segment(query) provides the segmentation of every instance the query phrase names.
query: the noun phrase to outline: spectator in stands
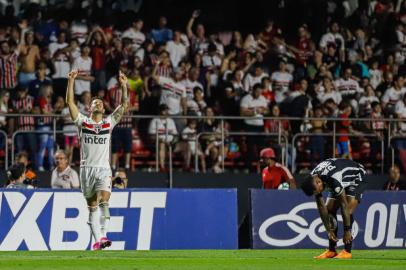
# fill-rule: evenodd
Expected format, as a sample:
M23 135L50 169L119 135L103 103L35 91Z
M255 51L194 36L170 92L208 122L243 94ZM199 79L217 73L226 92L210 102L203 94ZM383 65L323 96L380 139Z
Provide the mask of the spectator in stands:
M290 92L288 104L289 108L288 112L289 116L302 118L303 117L309 117L309 110L311 107L310 99L307 95L308 83L306 79L301 79L298 90L295 91L291 93ZM301 125L304 124L299 121L291 121L292 132L295 134L301 131ZM303 122L306 123L306 121Z
M201 172L205 173L206 171L206 165L205 156L203 152L202 151L199 141L196 141L197 135L197 120L193 119L189 119L187 125L183 130L181 134L182 139L187 142L188 146L187 148L186 146L187 151L186 156L186 162L185 167L186 169L190 169L190 165L191 159L195 160L195 156L197 155L200 160L201 168Z
M371 114L372 110L372 103L377 102L379 103L379 101L378 97L375 96L375 92L373 87L370 84L366 86L365 90L365 94L360 98L358 102L359 104L359 116L364 117L365 117Z
M342 134L349 134L353 131L350 120L348 120L352 112L352 108L350 104L346 102L343 101L340 105L340 113L338 117L344 120L338 122L337 133ZM338 137L337 150L337 155L342 158L346 158L350 159L352 158L350 142L348 135L339 135Z
M245 131L250 132L255 132L264 133L264 121L262 118L263 116L268 114L269 112L268 104L265 98L261 95L262 91L262 85L259 83L253 86L252 93L245 96L242 99L240 103L240 112L241 116L252 117L252 119L249 118L244 120L245 124L244 127ZM247 163L247 168L251 168L251 162L256 160L258 151L257 147L261 145L262 140L256 136L252 136L248 135L247 143L248 149L247 148L248 154L246 161Z
M44 132L39 134L39 145L37 157L38 167L38 171L44 171L44 164L45 150L47 150L48 156L48 166L50 169L53 168L54 162L53 158L54 152L54 137L50 134L53 123L52 117L45 116L38 118L36 131ZM38 102L40 113L45 115L49 114L53 114L52 97L53 91L51 85L46 85L41 88L39 93Z
M87 91L91 91L91 83L96 79L91 75L92 59L90 56L90 48L88 45L84 44L83 46L82 44L81 55L73 61L73 69L78 70L79 72L77 79L75 81L75 95L78 96L82 95L83 92Z
M164 104L167 105L169 115L179 115L186 114L187 110L186 87L180 82L183 78L183 73L178 67L174 72L173 77L174 79L161 76L157 75L157 70L160 63L159 59L156 64L152 73L152 77L162 88L160 100L160 104ZM182 130L183 126L183 119L177 118L175 122L178 129Z
M222 140L221 133L222 128L221 123L214 118L214 111L212 107L206 107L204 111L204 115L205 117L198 129L200 133L205 133L200 137L202 142L202 147L206 156L209 157L209 164L213 172L218 173L223 172L220 166L228 150L226 145L228 140ZM222 146L223 142L225 144L224 149L224 157L222 151Z
M33 187L24 183L25 178L25 174L24 173L25 169L24 164L20 163L16 163L11 166L7 171L7 173L8 179L6 188L15 189L32 189Z
M248 93L253 90L254 85L263 83L262 82L262 79L266 77L269 77L269 75L263 71L263 69L261 65L255 65L254 68L254 72L253 74L249 73L245 76L244 81L244 91Z
M382 81L376 88L376 94L381 100L382 98L382 97L385 93L387 89L391 88L394 84L394 78L392 73L390 72L385 72L383 76L383 80Z
M193 93L194 98L192 100L188 100L187 102L187 106L188 114L191 115L195 115L200 116L202 115L204 110L207 106L207 104L204 100L204 96L202 88L196 86L193 90L194 95Z
M20 60L21 66L19 72L19 76L18 80L19 84L24 86L28 86L31 81L35 79L35 72L36 64L40 59L40 51L38 46L34 44L34 32L25 32L25 36L21 37L24 41L21 46L20 56Z
M289 95L290 88L293 81L293 77L287 70L287 63L286 59L281 59L279 63L279 70L272 73L271 77L272 83L272 88L275 93L275 100L277 103L281 103L285 98L285 97Z
M54 72L52 76L53 82L53 88L55 92L55 95L59 96L64 96L64 92L66 91L67 81L66 75L70 71L71 63L70 64L71 59L71 55L69 45L66 41L66 32L62 31L58 35L57 41L49 44L49 52L52 59L53 64L54 68Z
M355 80L352 77L352 69L350 68L346 68L343 73L343 77L335 81L335 85L338 92L341 93L342 98L348 102L349 102L353 109L357 109L355 111L356 114L358 111L358 106L357 97L362 93L362 89L359 87L359 83Z
M219 71L222 62L222 58L217 49L216 45L213 43L209 43L207 50L203 55L202 60L202 66L213 73Z
M340 33L340 27L338 23L336 22L332 22L329 28L329 32L328 32L322 36L319 45L321 50L325 53L326 53L328 49L328 45L333 45L337 48L339 49L339 54L340 52L341 59L344 59L345 47L345 42L343 37Z
M83 92L78 103L78 107L79 111L83 114L88 115L90 111L89 112L91 100L92 99L90 91L86 91L84 92Z
M264 96L268 103L268 105L274 103L275 103L275 94L272 89L272 83L269 77L263 77L261 81L262 89L263 89L262 94L262 96Z
M92 74L94 78L94 82L92 85L92 92L94 93L101 89L106 89L106 70L105 72L106 64L106 52L108 49L108 41L106 36L103 30L99 27L94 27L92 31L90 32L86 41L86 44L90 46L90 54L92 61Z
M204 25L200 23L196 25L196 35L193 31L193 25L195 21L200 15L200 10L194 10L190 19L187 24L186 29L187 36L189 39L191 43L191 50L192 54L197 52L202 53L206 51L208 47L208 41L205 35L205 30Z
M397 101L398 103L402 98L406 92L406 88L404 86L404 77L402 76L396 76L394 79L394 84L392 88L387 89L382 97L381 102L382 100L382 105L387 115L394 115L395 113Z
M186 89L187 98L187 102L193 100L194 96L194 91L195 87L199 87L202 91L204 88L202 84L199 80L200 74L200 70L197 68L193 67L189 70L188 75L188 77L182 81L181 82L184 86Z
M15 144L17 152L28 151L30 156L30 160L33 164L34 168L36 168L36 164L37 140L36 135L31 132L35 130L35 121L34 117L27 115L29 116L18 116L16 126L16 131L22 131L23 133L16 135ZM20 86L17 90L17 98L12 101L13 112L21 114L32 114L34 107L34 101L33 97L28 95L28 89Z
M383 77L382 71L379 68L379 61L376 59L374 59L372 63L371 67L369 70L370 78L370 82L373 88L376 89L381 83L383 79L382 77Z
M320 86L319 84L316 91L317 93L317 98L321 103L325 103L328 99L332 99L336 104L340 104L342 100L342 97L340 92L336 91L335 86L332 81L330 77L324 77Z
M127 188L128 182L128 180L126 172L124 168L118 168L116 171L114 176L112 180L112 187L118 189L123 189Z
M262 165L266 166L262 171L262 181L264 189L286 189L282 187L282 183L287 183L290 189L296 189L296 182L291 174L287 168L276 162L276 156L274 150L271 148L263 148L260 153L260 161Z
M175 143L176 137L178 134L175 123L172 118L168 118L169 114L169 107L165 104L161 104L159 107L159 117L152 119L149 126L148 132L151 137L151 142L157 142L158 149L157 149L159 157L159 166L161 171L166 171L165 164L165 160L167 151L167 147L171 144Z
M279 134L280 131L283 137L284 136L288 137L290 132L290 125L288 120L268 119L266 119L264 124L264 128L266 133L274 133ZM271 107L270 112L270 116L274 118L277 118L282 116L281 114L279 105L275 104L274 103Z
M182 43L181 36L181 32L175 29L173 37L173 40L168 41L166 44L166 50L168 51L172 65L174 68L178 67L179 62L187 55L187 47Z
M0 89L13 90L17 85L17 74L18 58L20 51L20 47L15 50L16 51L11 50L10 46L9 41L3 39L0 43Z
M315 135L310 136L310 142L311 162L311 166L312 168L321 161L325 159L325 137L317 134L325 133L327 121L325 120L320 119L316 120L310 120L311 128L311 133ZM313 112L313 117L318 118L324 118L323 111L321 106L314 108Z
M30 83L29 86L29 90L28 94L36 99L38 97L40 90L41 87L47 85L52 85L52 83L51 79L46 76L47 68L45 62L40 62L37 69L36 76Z
M57 150L54 157L56 168L52 171L51 184L52 188L75 189L79 188L80 186L79 178L77 172L69 166L69 161L65 151L61 150Z
M143 20L139 18L137 18L137 19L133 21L132 26L122 33L122 38L127 38L131 40L133 45L133 49L136 50L141 47L144 42L146 38L144 33L142 31L144 24Z
M164 16L160 16L158 23L158 28L153 28L151 31L150 35L153 40L158 46L162 44L164 44L169 41L172 40L173 33L171 29L167 28L167 18Z
M389 171L389 179L384 185L382 190L393 191L405 190L406 188L405 182L400 179L401 177L400 170L399 166L395 164L395 165L392 166Z
M36 183L37 181L37 175L33 169L32 166L33 165L29 163L28 154L25 152L21 152L17 154L15 159L15 163L20 163L24 164L25 168L25 178L31 182L29 183Z

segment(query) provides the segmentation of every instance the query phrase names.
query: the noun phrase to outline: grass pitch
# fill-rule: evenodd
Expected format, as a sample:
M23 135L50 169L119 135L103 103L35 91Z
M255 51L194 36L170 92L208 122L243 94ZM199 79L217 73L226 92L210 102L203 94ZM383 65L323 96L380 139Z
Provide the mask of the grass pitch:
M353 260L337 260L333 259L323 260L315 260L311 258L323 250L237 250L233 251L219 250L201 250L195 251L183 250L175 251L59 251L39 252L29 251L7 252L0 252L0 269L49 269L53 270L64 269L74 270L81 269L101 269L105 270L112 269L125 269L138 270L151 269L164 270L171 269L175 270L192 269L204 270L231 269L235 270L240 269L248 270L267 269L274 269L278 270L287 269L298 269L325 270L332 269L337 270L346 269L367 270L378 269L406 269L406 250L393 250L353 251Z

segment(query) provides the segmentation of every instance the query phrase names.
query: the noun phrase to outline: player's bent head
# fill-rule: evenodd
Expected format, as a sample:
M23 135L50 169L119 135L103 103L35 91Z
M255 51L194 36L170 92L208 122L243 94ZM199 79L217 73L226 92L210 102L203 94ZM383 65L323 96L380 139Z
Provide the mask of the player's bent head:
M306 195L309 196L319 194L324 190L324 186L323 183L320 178L316 175L312 176L313 175L309 175L301 185L301 188Z
M104 113L105 110L104 107L103 99L100 97L97 96L93 97L90 103L90 111L93 113Z

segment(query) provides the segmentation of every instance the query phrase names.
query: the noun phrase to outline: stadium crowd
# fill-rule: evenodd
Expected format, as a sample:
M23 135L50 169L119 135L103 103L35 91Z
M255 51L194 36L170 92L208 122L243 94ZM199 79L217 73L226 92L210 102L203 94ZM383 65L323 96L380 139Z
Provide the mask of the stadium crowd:
M333 131L333 125L327 118L342 118L337 123L337 133L375 134L378 140L351 139L353 148L367 154L374 164L380 157L380 142L385 136L386 123L381 118L406 118L406 63L406 1L381 0L358 6L350 5L359 1L329 1L326 20L329 26L321 36L314 36L306 21L298 26L296 37L288 36L275 20L267 19L263 28L244 33L235 30L207 31L198 10L191 12L187 25L177 28L162 14L153 25L144 25L142 14L134 14L130 25L121 27L94 19L116 1L80 1L88 13L78 15L72 20L52 16L52 8L29 3L16 11L12 5L6 6L0 20L0 128L8 134L8 141L0 135L0 150L8 142L15 131L39 131L52 133L21 133L15 139L16 153L28 152L28 159L35 171L52 170L55 165L54 155L58 147L66 151L67 166L78 161L75 157L78 141L75 127L71 121L65 101L67 73L75 68L80 72L75 85L75 93L80 111L87 114L92 95L103 98L106 113L110 113L120 102L122 93L117 80L118 69L129 77L130 103L127 115L157 115L154 119L136 119L126 116L113 131L112 160L113 168L134 168L137 159L154 158L156 144L160 169L164 172L168 146L172 144L174 153L178 153L184 170L190 170L197 154L201 171L222 172L221 163L225 158L232 159L241 156L244 167L254 170L260 148L271 146L280 152L276 137L228 136L229 132L238 131L268 133L280 133L290 139L295 134L302 132L314 133L312 137L303 137L295 146L302 155L297 157L310 162L309 167L330 155L327 138L319 134ZM338 136L337 155L352 158L350 137ZM213 116L245 116L247 120L230 120L225 122L225 146L223 152L221 136L222 123ZM317 117L326 119L308 121L264 120L265 116ZM53 119L47 114L58 114L57 128L63 130L63 135L52 137ZM169 116L204 116L207 118L187 120ZM399 134L406 133L406 123L401 122L397 128ZM368 122L350 122L351 117L368 118ZM402 140L397 145L398 149L406 148ZM25 114L10 118L7 113ZM205 131L200 138L196 145L196 135ZM44 117L33 117L28 114L40 114Z

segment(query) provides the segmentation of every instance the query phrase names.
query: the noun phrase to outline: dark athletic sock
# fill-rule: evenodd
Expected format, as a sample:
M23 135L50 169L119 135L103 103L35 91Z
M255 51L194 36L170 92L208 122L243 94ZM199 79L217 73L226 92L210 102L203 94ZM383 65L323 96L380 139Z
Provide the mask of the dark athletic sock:
M344 247L347 252L351 253L352 247L352 240L349 244L345 244L345 246ZM352 226L354 221L353 215L350 215L350 227L352 230Z

